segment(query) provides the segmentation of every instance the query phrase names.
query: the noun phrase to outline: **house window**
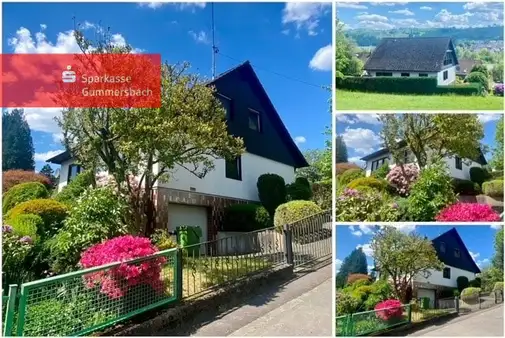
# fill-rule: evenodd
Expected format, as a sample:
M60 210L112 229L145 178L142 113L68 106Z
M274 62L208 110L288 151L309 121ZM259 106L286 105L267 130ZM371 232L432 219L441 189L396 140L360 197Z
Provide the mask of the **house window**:
M410 73L401 73L401 77L410 77Z
M443 79L444 81L448 79L448 71L444 71L443 74Z
M450 268L447 267L443 269L443 278L448 279L452 278L451 277L451 272Z
M460 250L456 248L455 250L454 248L454 256L458 258L460 257Z
M375 171L376 170L384 164L389 162L389 158L387 157L386 157L373 161L372 162L371 171Z
M254 110L250 109L249 110L249 122L248 122L250 130L251 129L259 132L260 130L260 113Z
M428 74L424 73L420 73L419 76L420 77L428 77Z
M451 52L447 52L445 55L443 63L445 67L445 65L448 65L452 64L452 59Z
M67 183L70 183L82 170L82 169L79 165L73 164L72 164L70 165L69 166L67 179Z
M376 76L379 77L383 76L387 77L391 77L394 75L390 72L376 72Z
M241 170L241 160L240 156L232 160L226 160L225 165L225 172L226 178L234 179L236 180L240 180L242 179Z
M445 254L446 248L445 242L441 242L440 245L440 250L443 254L444 252Z
M231 120L232 118L232 100L224 95L218 94L220 98L220 101L222 105L226 112L226 116L227 120Z
M456 156L455 157L455 165L456 169L461 170L462 170L462 159L460 157Z

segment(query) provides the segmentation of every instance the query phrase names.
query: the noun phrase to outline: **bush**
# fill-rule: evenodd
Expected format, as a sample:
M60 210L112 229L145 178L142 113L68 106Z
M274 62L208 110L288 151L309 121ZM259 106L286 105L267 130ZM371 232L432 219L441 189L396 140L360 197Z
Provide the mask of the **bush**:
M351 182L352 181L356 179L365 177L365 174L363 170L359 169L349 169L344 172L337 177L338 186L345 186Z
M480 277L476 277L475 279L469 282L469 286L472 287L481 288L482 284L481 279Z
M311 201L292 201L283 204L279 206L275 212L274 221L275 227L281 230L285 224L292 224L297 222L303 219L322 212L322 209L318 205Z
M503 197L503 186L504 182L503 179L499 179L501 180L495 180L484 182L482 186L482 189L485 195L493 197Z
M493 90L493 94L497 96L504 96L504 84L502 83L500 83L495 85Z
M469 180L466 180L454 178L450 181L453 187L453 189L456 194L474 196L479 194L480 192L480 188L478 183L475 183Z
M347 188L350 189L354 189L361 186L364 187L369 187L381 192L386 191L387 189L388 184L385 180L381 180L371 177L362 177L364 178L359 178L355 179L348 184L347 183Z
M95 178L93 170L87 170L80 173L55 196L56 200L70 206L74 205L79 198L90 186L94 186L95 182Z
M483 74L489 79L490 75L488 68L484 65L478 64L473 66L470 72L470 74L476 72L482 73Z
M38 228L38 235L42 239L49 238L56 234L63 224L63 222L67 215L67 207L63 204L57 201L50 199L38 199L34 200L28 201L19 204L9 211L6 216L7 219L12 219L22 214L32 214L40 216L44 222L42 227Z
M336 163L335 168L336 166L336 174L337 176L341 174L350 169L361 169L359 166L354 163Z
M481 85L483 89L487 92L489 92L489 81L488 77L484 74L480 72L471 72L467 77L465 81L471 83L477 83Z
M306 186L306 187L310 189L311 187L311 185L309 181L306 177L298 177L295 179L295 183Z
M457 287L460 292L464 289L468 287L469 285L469 281L467 277L463 276L459 276L456 281L457 283Z
M399 216L398 220L401 221L411 221L411 217L409 213L408 212L408 199L403 197L398 197L394 199L394 204L396 205L396 209Z
M360 301L354 297L350 294L345 292L337 292L336 299L336 311L337 316L339 316L349 314L356 312L356 311L360 305Z
M419 171L417 165L413 164L405 164L402 171L402 166L398 165L392 168L388 174L387 173L386 179L396 190L398 194L404 196L408 195L413 184L417 179L419 175Z
M398 300L394 299L390 299L379 303L375 307L377 317L385 321L392 321L400 319L403 317L403 308L402 303Z
M377 169L377 170L373 172L372 176L379 179L386 179L386 178L390 171L390 168L388 163L384 163L384 164Z
M44 175L36 173L32 171L16 170L11 170L3 172L2 181L3 182L2 191L4 193L9 190L14 186L22 183L33 182L38 182L44 185L47 189L51 189L52 185L51 181Z
M494 284L493 291L499 291L504 289L504 282L497 282Z
M37 233L37 229L44 226L44 222L40 216L31 214L21 214L16 217L8 220L8 224L12 226L14 233L21 237L26 236L30 237L35 242L38 238Z
M376 192L362 192L352 189L345 189L343 193L338 197L336 204L336 219L340 222L362 222L366 221L393 222L398 220L399 214L398 205L387 196L379 194Z
M332 209L332 179L328 180L322 181L312 184L313 197L313 201L318 205L324 210Z
M440 162L422 170L418 179L411 188L410 194L407 201L408 207L408 212L411 216L413 221L432 221L439 211L448 205L456 201L456 197L451 184L451 179L447 173L445 168Z
M163 229L156 229L153 235L151 236L151 240L152 244L156 246L161 251L169 249L176 248L177 244L173 237L169 234L167 230Z
M3 195L3 199L2 206L3 213L6 213L12 208L18 204L27 201L35 199L46 198L48 197L49 193L46 187L42 184L38 182L28 182L26 183L22 183L14 186L10 189Z
M257 182L257 186L259 198L262 204L266 209L269 213L271 217L273 217L278 206L286 202L287 200L287 196L286 187L284 179L280 176L276 174L263 174L258 178Z
M370 282L370 276L369 276L366 274L349 274L347 278L347 284L349 285L354 283L359 280L364 280L368 282Z
M225 209L224 217L222 225L222 231L237 232L248 232L267 228L272 226L272 222L268 212L262 205L252 204L235 204L230 206Z
M469 171L470 175L471 181L478 184L480 186L487 180L491 177L490 173L484 168L478 167L471 167Z
M490 175L492 179L498 179L503 180L504 178L504 171L502 170L496 170L491 172L490 171Z
M2 232L2 287L12 284L19 284L23 282L28 272L23 269L25 262L27 256L32 247L33 242L31 238L27 236L18 236L10 225L2 225Z
M286 189L287 195L289 201L296 200L311 200L312 196L312 191L310 185L308 186L303 183L295 182L290 184L286 185Z
M479 294L481 290L480 288L470 287L468 287L461 291L461 300L466 303L470 304L479 302Z
M435 217L436 221L443 222L478 222L482 221L491 222L496 222L500 221L500 215L493 210L491 206L486 204L472 203L456 203L449 206L440 211L440 213Z

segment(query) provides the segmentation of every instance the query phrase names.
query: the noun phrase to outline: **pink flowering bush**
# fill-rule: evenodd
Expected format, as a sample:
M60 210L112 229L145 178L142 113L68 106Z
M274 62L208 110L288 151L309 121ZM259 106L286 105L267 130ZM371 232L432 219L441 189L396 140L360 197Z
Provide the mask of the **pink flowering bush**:
M153 259L131 264L123 263L119 266L111 269L91 273L84 276L85 283L88 288L93 288L98 285L100 286L100 292L108 296L112 299L117 299L126 295L129 290L133 287L141 285L148 285L158 294L163 294L164 288L164 284L161 278L162 267L166 262L166 258L162 257L158 257ZM115 262L122 262L154 254L159 251L148 238L127 235L114 238L93 246L83 252L79 264L84 268L88 268L95 267Z
M417 179L419 175L419 170L415 164L407 164L403 166L403 172L401 166L397 165L390 170L385 179L394 187L400 195L405 196L409 194L411 186Z
M389 299L378 303L375 307L377 317L385 321L388 321L400 319L403 317L403 309L402 304L399 300L395 299Z
M435 217L436 221L443 222L443 221L448 222L454 221L463 222L470 222L487 221L491 222L496 221L500 221L500 217L498 213L493 210L491 206L486 204L470 203L455 203L441 210Z

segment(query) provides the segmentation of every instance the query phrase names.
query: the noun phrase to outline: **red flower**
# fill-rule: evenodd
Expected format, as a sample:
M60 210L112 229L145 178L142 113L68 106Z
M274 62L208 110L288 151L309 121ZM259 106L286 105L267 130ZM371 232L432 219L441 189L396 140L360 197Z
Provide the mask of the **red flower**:
M449 222L453 221L462 222L475 222L482 221L491 222L500 221L500 215L494 211L491 206L486 204L470 203L456 203L445 208L439 212L435 219L440 222Z
M393 299L389 299L379 303L375 306L376 316L381 319L387 321L394 319L401 318L403 315L403 308L402 304L399 300Z

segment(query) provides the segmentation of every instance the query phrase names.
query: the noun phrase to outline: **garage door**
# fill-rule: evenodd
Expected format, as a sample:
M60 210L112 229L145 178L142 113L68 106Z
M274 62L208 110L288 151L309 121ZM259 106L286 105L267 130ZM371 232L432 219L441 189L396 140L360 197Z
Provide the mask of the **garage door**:
M207 207L192 206L177 204L168 204L168 230L173 231L179 226L199 226L202 230L202 241L207 241Z
M417 292L417 298L422 298L426 297L430 299L430 308L434 308L435 296L435 290L429 289L424 289L420 288Z

